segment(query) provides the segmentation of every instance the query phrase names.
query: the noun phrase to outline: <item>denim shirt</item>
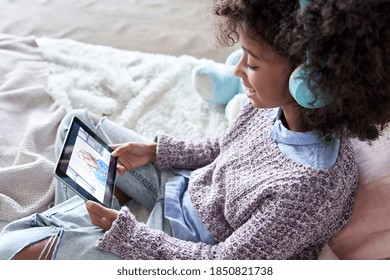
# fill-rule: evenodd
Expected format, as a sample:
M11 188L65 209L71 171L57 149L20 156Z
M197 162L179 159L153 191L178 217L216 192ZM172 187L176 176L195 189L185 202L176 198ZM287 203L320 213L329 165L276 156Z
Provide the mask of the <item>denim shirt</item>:
M269 113L268 117L275 121L274 126L270 134L271 139L275 140L282 154L286 157L298 163L310 166L314 168L327 170L332 168L336 163L340 146L340 138L334 135L330 141L326 141L322 138L318 138L318 133L314 132L297 132L291 131L285 128L280 118L281 114L281 109L274 109ZM165 216L170 222L172 229L173 236L180 239L196 242L202 242L210 244L215 244L216 242L201 221L191 201L188 190L188 183L191 171L185 170L174 170L177 175L167 182L165 193Z

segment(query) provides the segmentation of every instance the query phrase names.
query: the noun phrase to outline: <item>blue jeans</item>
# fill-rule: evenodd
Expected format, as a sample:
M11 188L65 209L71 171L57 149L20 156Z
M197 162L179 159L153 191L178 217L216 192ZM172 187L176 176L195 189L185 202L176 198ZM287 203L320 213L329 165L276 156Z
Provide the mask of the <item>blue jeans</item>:
M55 249L53 255L53 259L118 259L113 254L97 249L95 245L96 240L103 234L103 230L91 224L84 202L80 197L64 184L57 182L55 193L55 206L47 211L18 220L7 225L0 234L0 259L12 259L20 250L29 245L48 238L56 237L59 242L54 244ZM171 235L170 223L164 217L164 202L165 184L167 180L176 175L170 171L159 171L152 163L134 170L130 170L121 176L117 176L116 185L121 191L148 209L150 213L147 223L148 227L166 232ZM77 116L82 121L101 138L109 144L131 142L147 142L149 141L131 130L125 128L105 118L101 119L96 126L86 110L74 110L66 115L59 126L56 142L56 157L60 154L65 136L73 116ZM115 198L112 206L115 210L120 208L118 201Z

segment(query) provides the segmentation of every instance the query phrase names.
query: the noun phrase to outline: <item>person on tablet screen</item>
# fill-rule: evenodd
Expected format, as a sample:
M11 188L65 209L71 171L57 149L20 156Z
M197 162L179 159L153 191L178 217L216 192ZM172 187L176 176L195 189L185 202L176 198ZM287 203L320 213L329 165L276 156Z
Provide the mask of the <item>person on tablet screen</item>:
M390 2L386 0L371 1L363 0L257 0L213 0L213 9L220 41L229 45L240 44L244 53L235 68L235 73L242 81L249 101L231 126L222 135L195 141L177 139L164 134L157 135L155 142L149 141L133 131L84 110L71 111L64 119L59 128L57 145L61 146L72 116L76 115L91 126L96 133L114 148L113 156L118 157L117 199L111 209L73 196L66 189L56 188L56 197L63 197L63 202L44 212L16 221L5 227L0 236L0 257L12 259L40 258L51 259L315 259L329 239L345 225L351 216L358 178L357 167L350 138L357 137L362 140L375 140L390 121L390 55ZM132 197L151 211L146 223L139 222L125 205L128 197Z
M108 167L108 166L103 160L95 158L92 154L82 149L80 149L77 154L80 159L88 166L93 173L95 178L101 185L105 186L107 181Z

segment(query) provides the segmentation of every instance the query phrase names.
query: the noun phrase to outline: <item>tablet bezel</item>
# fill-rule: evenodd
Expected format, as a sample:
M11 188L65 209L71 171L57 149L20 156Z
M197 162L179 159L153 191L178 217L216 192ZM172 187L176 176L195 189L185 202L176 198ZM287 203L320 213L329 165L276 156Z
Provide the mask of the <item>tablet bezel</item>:
M104 141L85 124L78 118L75 115L72 120L63 144L62 150L57 162L54 173L57 178L73 190L85 200L91 200L101 204L102 205L111 208L115 187L116 174L117 162L117 158L110 156L105 192L103 201L101 201L94 196L68 176L66 173L77 137L80 127L105 149L111 154L112 150L106 142ZM68 149L71 148L71 153Z

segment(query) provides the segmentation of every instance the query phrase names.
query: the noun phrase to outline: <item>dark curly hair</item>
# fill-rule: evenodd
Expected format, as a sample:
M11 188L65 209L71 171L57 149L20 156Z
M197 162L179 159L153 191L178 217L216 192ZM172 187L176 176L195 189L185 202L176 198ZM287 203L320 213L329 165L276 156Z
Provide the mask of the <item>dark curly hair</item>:
M214 0L213 5L219 42L231 46L238 42L240 32L244 26L249 28L278 54L288 62L292 70L302 63L309 71L311 78L316 77L316 86L312 88L312 92L324 94L331 103L322 108L314 109L301 108L302 125L303 129L320 131L325 135L332 133L343 134L363 140L375 140L390 121L390 2L386 0L310 0L304 9L300 11L299 0Z

